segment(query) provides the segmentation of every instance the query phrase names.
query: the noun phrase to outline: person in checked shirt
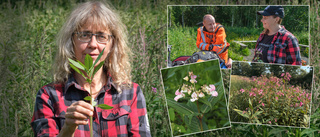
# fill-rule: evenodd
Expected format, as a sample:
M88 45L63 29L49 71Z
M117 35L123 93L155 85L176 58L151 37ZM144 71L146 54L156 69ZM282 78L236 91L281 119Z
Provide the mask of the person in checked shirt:
M131 82L131 69L128 56L129 50L127 44L125 27L120 20L119 16L108 5L101 2L87 2L80 5L72 11L69 17L59 33L57 40L58 48L54 68L54 82L42 87L37 94L35 103L34 112L31 124L35 136L84 137L90 136L89 126L93 126L93 136L113 137L128 136L141 137L147 137L151 136L148 121L145 98L141 89L136 83ZM91 85L78 73L72 70L69 64L68 58L81 61L84 65L85 54L89 54L95 61L104 48L105 50L97 65L104 60L104 65L95 75ZM91 106L84 98L90 95L89 90L91 86L93 99L99 104L106 104L113 107L112 109L104 110L98 107ZM88 117L93 115L93 125L90 125Z
M280 25L284 16L284 10L282 6L268 6L262 11L258 11L257 14L264 17L260 20L263 24L264 31L260 35L257 41L254 58L253 57L253 62L257 62L274 63L282 64L301 65L302 63L300 54L300 50L297 38L291 33L282 26Z

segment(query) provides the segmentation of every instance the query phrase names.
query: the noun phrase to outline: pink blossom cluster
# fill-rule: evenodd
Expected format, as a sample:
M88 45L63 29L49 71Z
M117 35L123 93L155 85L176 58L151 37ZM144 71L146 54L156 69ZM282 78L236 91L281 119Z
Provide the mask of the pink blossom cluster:
M296 107L293 111L297 111L297 109L308 112L311 100L311 93L309 93L304 89L298 86L293 86L288 84L287 82L290 81L291 76L288 72L281 74L281 78L279 78L272 76L268 78L265 76L257 77L253 77L248 82L250 88L242 88L235 93L243 97L242 100L247 100L251 99L252 104L259 105L255 107L261 107L261 109L270 110L279 108L292 107ZM269 123L273 122L277 123L280 121L276 117L272 120L266 122ZM292 112L293 115L297 112ZM243 113L247 113L244 110ZM271 115L276 116L276 114ZM264 108L268 107L268 109Z
M186 81L191 83L190 85L186 84L184 84L180 87L182 88L177 89L175 93L176 96L175 96L174 100L177 101L181 98L186 98L190 99L191 102L197 101L199 98L203 98L207 95L205 94L216 97L218 96L218 92L216 90L215 86L212 84L208 85L210 86L204 85L200 87L202 88L197 90L195 87L195 83L197 83L197 79L196 81L197 76L192 73L194 72L189 72L189 76L184 77L183 79Z

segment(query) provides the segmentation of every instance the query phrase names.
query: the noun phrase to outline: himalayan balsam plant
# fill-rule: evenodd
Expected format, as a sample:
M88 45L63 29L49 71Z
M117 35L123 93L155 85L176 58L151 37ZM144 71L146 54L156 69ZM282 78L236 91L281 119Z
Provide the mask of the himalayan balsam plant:
M78 73L82 75L90 85L90 92L89 90L90 95L92 95L91 86L92 81L95 74L103 65L105 61L101 61L96 67L94 67L97 63L101 57L104 51L104 48L94 63L92 57L88 54L87 53L85 59L84 63L86 64L81 63L79 60L75 61L69 58L67 59L71 62L69 64L71 67L73 69ZM97 105L97 102L90 96L88 96L83 99L90 102L90 104L95 107L99 107L102 109L110 109L114 108L110 106L105 104L101 104ZM90 116L90 136L93 137L93 130L92 125L93 119L92 121L92 116Z
M195 117L199 122L201 131L204 131L203 121L201 120L205 119L204 117L204 113L208 112L208 108L212 108L212 101L213 97L217 97L218 96L218 92L216 90L215 85L211 84L209 86L207 85L202 85L200 89L196 89L196 85L197 81L196 78L198 77L192 73L194 72L189 72L189 76L187 76L183 78L186 82L180 88L176 90L174 100L177 102L181 99L183 98L188 100L189 102L194 103L197 109L197 111L193 111L190 113L185 113L189 119L189 120L188 124L191 124L191 120ZM192 110L185 107L185 110L189 111ZM207 107L202 107L201 104L203 104ZM202 109L205 108L207 109Z
M245 88L240 90L233 93L233 99L232 107L233 105L233 110L243 117L249 120L250 123L258 123L279 125L309 127L309 122L311 95L308 91L298 86L293 86L287 83L290 81L291 76L288 72L281 74L281 78L279 78L272 76L268 78L265 76L257 77L253 77L252 80L248 80L252 85L251 89ZM241 103L245 100L249 100L249 104ZM246 106L250 106L246 108Z

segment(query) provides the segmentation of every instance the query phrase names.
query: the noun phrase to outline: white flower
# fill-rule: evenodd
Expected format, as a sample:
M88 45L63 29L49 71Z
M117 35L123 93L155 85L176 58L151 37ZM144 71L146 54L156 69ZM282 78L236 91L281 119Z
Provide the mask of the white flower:
M197 98L193 99L195 98L190 99L191 102L193 102L197 100Z
M193 98L197 98L197 95L194 91L193 94L190 96Z
M200 92L200 94L198 96L201 98L205 96L204 93Z
M184 80L188 81L189 79L187 75L184 79L183 77Z

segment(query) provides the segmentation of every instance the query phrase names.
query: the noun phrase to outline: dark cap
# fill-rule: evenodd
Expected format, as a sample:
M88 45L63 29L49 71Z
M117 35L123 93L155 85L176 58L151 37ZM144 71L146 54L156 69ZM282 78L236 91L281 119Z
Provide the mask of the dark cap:
M258 11L257 14L260 15L266 16L275 15L281 17L279 18L283 18L284 16L284 10L282 6L268 6L262 11Z

